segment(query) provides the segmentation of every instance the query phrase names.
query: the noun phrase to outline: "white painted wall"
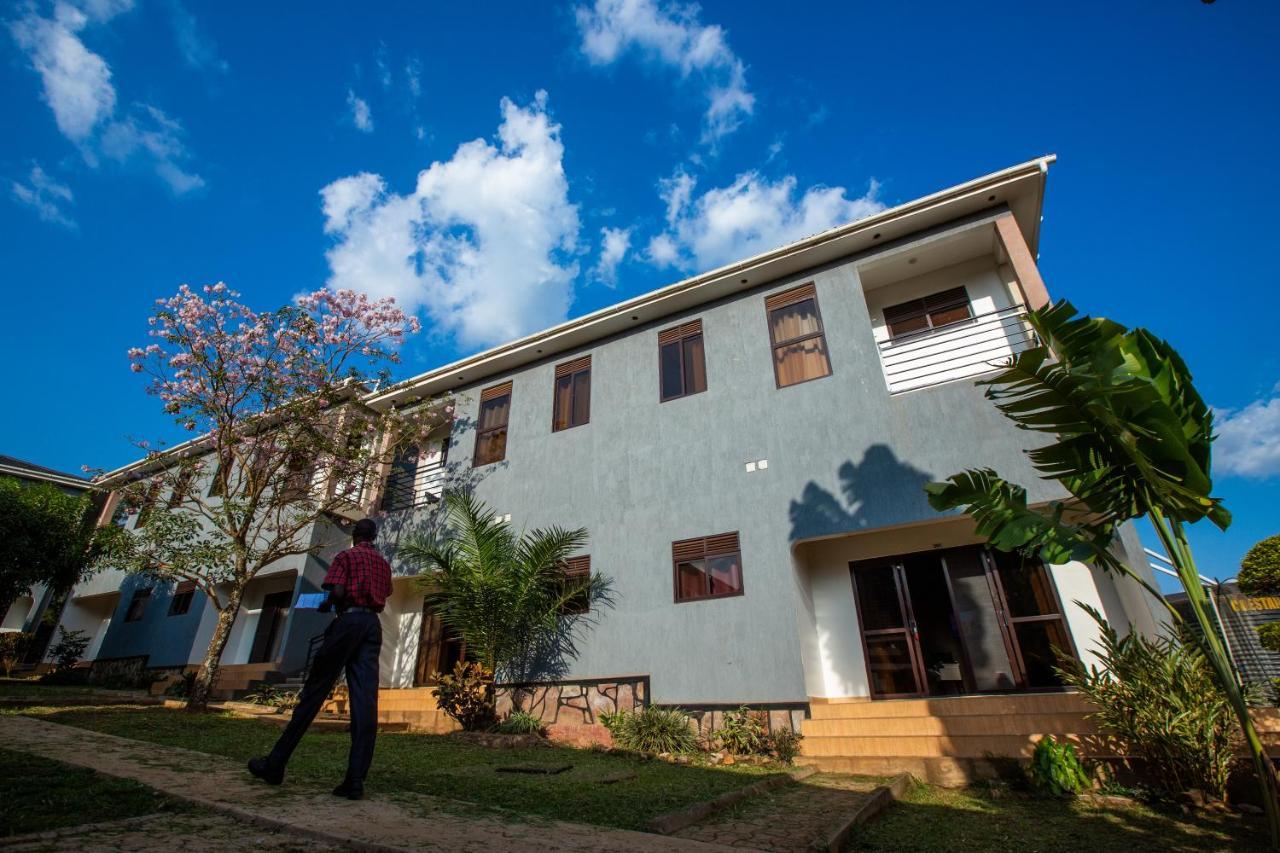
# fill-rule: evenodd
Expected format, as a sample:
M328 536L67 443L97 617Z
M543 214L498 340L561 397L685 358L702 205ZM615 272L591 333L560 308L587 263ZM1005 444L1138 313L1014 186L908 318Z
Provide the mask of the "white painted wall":
M243 664L248 662L262 609L264 597L269 594L293 590L297 576L291 573L283 576L276 574L267 577L259 577L250 583L242 600L239 614L232 628L221 659L221 665ZM207 648L207 639L201 648ZM287 630L287 625L281 629Z
M119 598L119 593L112 595L98 596L86 599L74 599L68 602L62 613L59 625L67 631L83 631L92 639L86 650L83 660L94 660L109 626ZM50 649L58 641L59 635L55 629L50 645Z
M36 600L31 596L25 595L17 598L10 607L0 622L0 633L7 632L22 632Z
M379 663L379 686L393 688L412 687L417 657L422 615L423 594L416 580L411 578L404 578L393 581L393 591L381 615L383 639Z
M990 364L1009 357L1022 339L1019 322L1013 317L1003 315L999 318L984 317L992 312L1010 308L1018 302L993 258L979 257L867 291L866 296L874 334L886 372L886 381L891 391L897 392L981 374L992 369ZM883 344L891 337L884 319L884 308L959 286L966 287L975 320L956 324L938 332L917 335L897 343Z

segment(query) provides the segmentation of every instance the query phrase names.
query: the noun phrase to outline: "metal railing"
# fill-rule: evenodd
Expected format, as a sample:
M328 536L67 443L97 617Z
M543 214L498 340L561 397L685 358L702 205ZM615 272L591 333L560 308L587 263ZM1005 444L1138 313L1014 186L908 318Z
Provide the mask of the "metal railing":
M393 469L387 478L380 506L383 511L390 512L405 510L438 502L443 488L445 473L445 465L438 463L419 463L410 477L405 469Z
M1023 305L1015 305L945 326L904 335L882 341L878 345L888 387L891 393L900 393L982 374L999 368L1012 356L1037 344L1035 332L1025 318L1027 312Z

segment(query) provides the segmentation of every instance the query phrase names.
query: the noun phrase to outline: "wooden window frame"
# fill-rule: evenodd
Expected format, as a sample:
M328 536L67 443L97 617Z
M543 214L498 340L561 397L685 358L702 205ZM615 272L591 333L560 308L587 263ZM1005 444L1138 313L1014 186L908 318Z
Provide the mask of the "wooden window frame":
M553 393L552 432L560 432L590 423L590 413L592 369L592 358L590 354L556 366L553 381ZM583 372L588 375L587 403L586 419L579 423L573 422L573 415L576 409L576 377ZM559 427L556 422L560 394L559 381L569 376L569 423Z
M881 315L884 320L886 330L889 334L889 340L899 340L960 324L974 319L973 303L965 285L938 291L926 295L882 308ZM945 308L958 307L960 302L956 300L945 302L930 309L928 303L930 299L954 293L964 294L964 305L970 315L966 318L939 325L934 324L932 314ZM891 311L913 305L919 303L918 314L905 314L905 319L913 319L921 315L928 325L924 328L898 334L892 331L889 315ZM901 322L904 318L900 317L896 322Z
M831 376L834 372L829 347L825 338L825 330L815 284L811 282L782 292L770 295L765 297L766 322L770 340L770 355L777 389L791 387ZM779 348L815 339L821 339L823 351L827 366L827 373L812 377L783 385L781 381L776 353ZM802 302L812 298L815 308L815 317L817 321L817 331L780 341L775 339L772 317L774 311Z
M676 604L736 597L745 595L745 569L743 565L739 531L676 541L672 543L673 600ZM707 560L711 557L734 556L738 557L739 579L738 589L730 592L712 593L696 596L680 597L679 563L696 559Z
M138 622L144 619L152 594L152 587L148 587L134 590L131 596L122 621L128 623ZM135 604L138 612L134 613Z
M171 598L167 616L172 617L185 615L189 613L196 589L196 584L192 581L181 581L175 588Z
M582 578L589 578L591 573L591 555L576 555L566 559L561 566L566 581ZM561 609L561 614L569 616L586 614L590 612L590 601L588 597L580 600L576 598L566 603Z
M660 403L692 396L707 391L708 381L700 391L688 391L685 382L684 340L698 336L702 338L703 368L704 379L706 372L706 357L705 353L706 341L701 318L661 331L658 335L659 399ZM662 352L664 347L671 344L678 344L679 365L682 389L680 393L668 396L663 396Z
M513 382L509 380L498 385L492 386L481 393L477 412L475 445L473 449L472 466L474 468L505 461L507 445L504 441L502 456L498 458L479 461L478 454L482 440L485 436L500 431L507 431L509 440L510 405L512 400L508 400L507 418L501 426L497 426L486 429L481 429L482 415L485 403L506 396L513 399Z

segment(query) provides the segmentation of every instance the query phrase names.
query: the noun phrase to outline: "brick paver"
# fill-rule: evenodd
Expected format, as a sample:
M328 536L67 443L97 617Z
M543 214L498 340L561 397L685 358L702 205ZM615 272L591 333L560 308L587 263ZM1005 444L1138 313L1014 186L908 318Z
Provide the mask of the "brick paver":
M166 747L16 715L0 715L0 740L10 748L117 777L132 779L159 791L232 817L241 825L280 831L279 836L296 841L314 840L341 847L385 851L419 850L488 853L499 851L678 851L706 853L727 848L650 834L556 821L523 822L488 816L464 817L458 803L418 794L374 795L357 802L336 799L327 793L297 793L287 785L277 789L252 780L238 761L191 750ZM207 849L191 847L169 835L170 849ZM235 838L221 850L245 850Z
M783 853L808 850L810 843L823 837L859 808L873 789L885 781L879 778L838 774L817 774L804 781L752 798L729 810L676 833L679 838L735 847Z

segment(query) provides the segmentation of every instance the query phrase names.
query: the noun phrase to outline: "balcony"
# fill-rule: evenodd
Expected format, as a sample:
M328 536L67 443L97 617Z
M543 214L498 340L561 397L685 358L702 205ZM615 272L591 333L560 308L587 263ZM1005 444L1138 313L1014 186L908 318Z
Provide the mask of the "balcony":
M961 322L878 341L878 346L888 388L892 395L980 375L998 369L1014 355L1038 344L1035 332L1027 321L1025 307L1020 304L979 314Z

